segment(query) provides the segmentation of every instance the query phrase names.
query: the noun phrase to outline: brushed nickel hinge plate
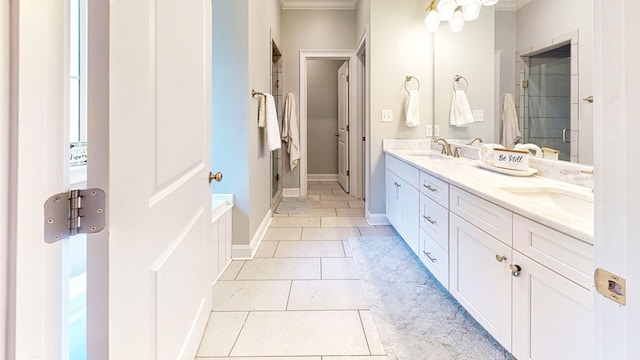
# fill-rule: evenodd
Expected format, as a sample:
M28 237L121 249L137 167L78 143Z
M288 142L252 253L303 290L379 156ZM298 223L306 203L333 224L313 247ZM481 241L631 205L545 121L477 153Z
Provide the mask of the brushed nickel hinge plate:
M106 213L105 208L105 192L100 189L94 188L81 190L73 189L66 193L60 193L52 196L44 203L44 232L45 242L50 243L54 243L74 235L85 233L96 233L102 231L105 226Z

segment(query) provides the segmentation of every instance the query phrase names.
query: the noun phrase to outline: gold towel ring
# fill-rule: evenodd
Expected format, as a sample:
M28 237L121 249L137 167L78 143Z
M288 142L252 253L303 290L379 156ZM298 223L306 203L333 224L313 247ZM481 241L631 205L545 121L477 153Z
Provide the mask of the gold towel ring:
M417 84L417 90L420 90L420 83L418 79L416 77L412 76L406 76L405 79L404 88L407 93L409 93L409 91L407 88L407 83L411 81L412 79L416 80Z
M469 85L467 80L464 76L456 75L454 77L454 81L452 85L454 91L457 90L462 90L466 91L467 90ZM459 83L460 80L464 80L464 86L462 89L458 88L456 88L456 84L460 84Z

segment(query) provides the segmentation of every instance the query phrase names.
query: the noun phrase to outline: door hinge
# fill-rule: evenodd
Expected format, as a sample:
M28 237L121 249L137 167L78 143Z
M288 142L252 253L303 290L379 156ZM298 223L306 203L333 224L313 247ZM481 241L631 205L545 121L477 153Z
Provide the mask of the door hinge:
M350 81L350 77L348 74L346 77L346 81L349 82Z
M346 131L349 132L350 131L350 127L348 124L346 127Z
M528 80L523 80L522 83L522 88L528 88Z
M362 139L362 141L366 141L366 137L363 136Z
M348 169L346 173L347 173L347 176L350 176L350 172Z
M99 188L83 189L84 190L73 189L68 192L56 194L50 197L44 204L44 230L45 242L49 243L53 243L77 234L88 233L97 233L103 230L105 226L105 192Z

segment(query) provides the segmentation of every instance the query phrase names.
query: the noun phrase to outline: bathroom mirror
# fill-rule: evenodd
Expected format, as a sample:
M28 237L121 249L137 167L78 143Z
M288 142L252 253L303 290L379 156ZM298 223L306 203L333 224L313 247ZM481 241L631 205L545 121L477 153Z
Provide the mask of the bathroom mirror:
M575 0L560 1L546 0L519 0L514 2L503 1L492 7L483 7L479 20L466 23L464 29L457 33L450 32L445 22L434 34L435 125L439 127L440 136L451 139L468 139L480 136L488 143L501 143L503 100L506 93L512 93L517 110L519 127L522 135L521 143L531 143L561 151L559 159L587 164L593 164L593 86L593 13L591 1ZM466 95L478 121L464 127L450 126L450 115L455 75L463 76L468 83Z

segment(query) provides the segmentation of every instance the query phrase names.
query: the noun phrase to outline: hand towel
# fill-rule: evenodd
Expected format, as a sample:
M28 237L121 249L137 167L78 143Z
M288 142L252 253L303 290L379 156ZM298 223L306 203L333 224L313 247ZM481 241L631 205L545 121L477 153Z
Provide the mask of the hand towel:
M281 148L280 132L278 122L277 116L277 112L274 99L271 94L264 94L266 101L266 124L267 146L269 151L273 151L277 149Z
M419 94L418 90L411 90L408 95L406 103L405 112L405 122L406 126L411 127L415 127L420 124L420 120L419 107L420 109L419 100Z
M503 125L501 142L508 150L514 147L516 141L521 135L519 128L517 115L515 105L512 94L506 93L504 99L503 103L502 124Z
M264 95L258 95L259 104L258 111L258 127L264 128L266 125L266 96Z
M297 165L300 157L299 142L299 132L298 121L296 111L295 94L289 92L286 97L284 106L283 123L282 140L287 143L287 151L289 154L290 169L294 169Z
M451 104L450 115L450 125L461 127L467 126L475 121L474 120L470 105L465 91L455 89L453 97Z
M543 152L541 148L535 144L531 143L526 143L528 144L515 144L514 149L519 150L526 150L530 152L530 154L532 149L535 153L531 155L534 155L534 157L541 158L543 157Z

